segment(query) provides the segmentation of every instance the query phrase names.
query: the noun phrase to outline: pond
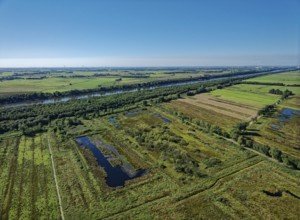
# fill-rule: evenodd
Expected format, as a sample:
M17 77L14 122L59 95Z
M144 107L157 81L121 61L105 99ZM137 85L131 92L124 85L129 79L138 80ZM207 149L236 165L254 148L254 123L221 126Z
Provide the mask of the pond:
M275 129L281 129L283 127L281 125L274 123L273 122L270 126Z
M300 115L300 111L299 110L295 110L286 108L284 108L278 117L279 121L287 121L299 115Z
M108 118L108 121L113 124L116 128L120 128L121 127L118 123L117 118L116 116L110 116L112 117Z
M159 118L165 122L171 124L172 124L172 121L168 120L168 119L163 117L159 114L156 113L153 115Z
M97 160L98 165L102 167L105 171L107 175L106 180L107 185L111 187L113 187L124 186L126 181L129 180L137 178L145 174L145 170L139 170L132 172L132 167L130 164L126 163L123 165L112 166L108 159L111 159L111 157L105 156L96 146L93 142L91 142L90 138L86 136L83 137L80 137L75 139L78 144L82 147L88 148L93 154ZM116 153L118 151L114 148L110 148ZM111 145L107 145L111 147L113 146Z
M127 116L131 116L136 115L143 111L144 110L136 110L138 111L134 111L130 112L130 111L123 115Z

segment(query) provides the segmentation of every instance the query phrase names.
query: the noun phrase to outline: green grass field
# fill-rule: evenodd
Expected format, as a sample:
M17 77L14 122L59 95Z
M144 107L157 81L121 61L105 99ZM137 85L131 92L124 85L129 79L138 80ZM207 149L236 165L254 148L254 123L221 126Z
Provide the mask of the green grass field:
M297 71L287 72L278 74L274 74L265 76L257 77L254 79L250 79L244 81L247 81L253 82L270 83L283 83L287 85L295 84L299 84L300 80L300 72L299 70Z
M157 80L176 79L201 76L204 74L200 72L199 73L187 74L168 74L160 72L149 72L151 73L149 78L128 78L124 77L121 81L115 81L125 74L124 73L114 72L109 72L104 74L111 74L112 76L107 76L92 77L93 72L77 72L72 73L75 78L58 78L57 75L62 76L70 76L71 74L61 73L63 74L51 74L48 78L42 79L21 79L0 81L0 96L8 96L18 94L34 92L51 92L60 91L60 92L72 90L80 90L98 88L99 86L106 87L116 85L131 84L135 84L145 82L149 82ZM0 76L9 76L10 74L4 71ZM76 77L76 75L83 75L88 77ZM121 76L114 76L112 74L118 74ZM142 73L147 75L148 73Z
M46 92L65 91L78 89L79 90L87 89L92 88L96 88L100 85L106 87L104 86L109 86L117 84L116 81L117 77L112 77L108 78L91 78L93 79L85 78L50 78L39 80L31 80L25 79L5 81L0 82L0 94L3 96L8 96L14 94L26 93L33 92Z
M228 88L215 90L216 91L211 92L211 95L228 101L232 101L237 103L244 104L258 108L262 108L266 105L272 104L278 100L278 96L270 94L262 93L257 93L256 90L251 90L251 87L246 87L240 86L238 90L237 87L233 86Z
M268 92L272 89L278 89L282 91L287 90L289 90L293 92L294 94L299 95L300 95L300 87L292 86L279 86L261 85L243 84L239 84L230 87L230 90L242 91L254 93L261 95L272 95Z

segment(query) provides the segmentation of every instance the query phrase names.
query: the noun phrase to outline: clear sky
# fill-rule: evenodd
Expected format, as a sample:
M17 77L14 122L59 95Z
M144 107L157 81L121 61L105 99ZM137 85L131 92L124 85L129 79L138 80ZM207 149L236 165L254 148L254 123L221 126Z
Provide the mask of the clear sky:
M300 65L300 0L0 0L0 67L69 66L174 66L263 65Z

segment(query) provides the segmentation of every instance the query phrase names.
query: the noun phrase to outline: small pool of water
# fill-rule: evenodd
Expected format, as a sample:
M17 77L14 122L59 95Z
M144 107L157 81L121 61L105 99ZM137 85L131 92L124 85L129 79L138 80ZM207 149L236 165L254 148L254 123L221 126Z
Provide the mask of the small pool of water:
M172 124L172 121L169 120L163 117L159 114L156 113L153 115L159 118L165 122L167 123Z
M273 122L270 126L273 128L277 129L281 129L283 127L281 125L274 123Z
M109 159L112 157L108 157L102 154L102 152L97 148L95 144L90 141L89 137L84 136L86 137L80 137L75 139L78 144L82 147L85 147L89 149L93 154L96 157L98 165L104 168L105 172L107 173L106 182L108 186L113 187L124 186L126 181L129 180L137 178L145 174L145 170L138 170L134 172L136 173L128 173L124 167L119 165L113 167L109 161Z
M144 110L137 110L139 111L128 112L124 115L126 116L131 116L136 115L143 111Z
M295 110L286 108L285 109L284 108L278 117L279 121L287 121L291 119L296 116L300 115L300 111L299 110Z
M112 125L113 123L116 128L120 128L121 127L118 123L117 118L116 116L111 116L113 117L108 118L108 121L112 123Z
M117 122L116 117L113 116L113 117L108 118L108 121L114 124L118 123Z

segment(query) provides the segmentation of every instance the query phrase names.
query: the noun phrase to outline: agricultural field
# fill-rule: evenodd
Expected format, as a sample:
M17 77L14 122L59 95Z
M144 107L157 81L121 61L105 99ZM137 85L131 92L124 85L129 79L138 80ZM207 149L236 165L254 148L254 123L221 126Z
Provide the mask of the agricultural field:
M92 79L86 78L50 78L38 80L20 79L18 80L0 81L0 96L6 96L25 93L36 92L50 92L61 91L59 92L65 91L79 89L79 90L93 88L97 88L99 85L104 86L111 86L116 84L117 77L111 77L107 78L90 78Z
M247 106L225 101L218 99L210 95L205 94L201 94L195 96L191 98L186 96L184 99L180 99L167 104L166 105L170 110L178 112L184 114L189 117L194 118L211 123L213 125L217 125L228 131L236 124L240 121L249 119L256 114L256 111L251 109L247 109ZM240 110L246 110L242 112L237 112ZM222 120L219 119L222 118Z
M286 85L299 85L300 79L300 72L298 69L297 71L287 72L282 73L278 74L274 74L266 76L257 77L254 79L249 79L245 81L251 82L268 83L282 83Z
M167 69L118 69L114 70L106 69L93 69L77 70L76 68L68 70L54 69L47 70L49 69L15 70L0 72L0 97L6 97L14 95L25 94L36 92L52 93L57 92L64 92L74 90L79 90L96 89L102 87L109 87L145 83L170 80L191 79L206 76L216 76L224 74L230 74L241 73L254 70L250 69L228 69L224 68L218 69L206 69L202 68L194 69L183 69L179 68Z
M206 72L176 73L176 71L169 71L165 72L161 71L130 71L131 75L127 72L112 71L106 72L101 72L75 71L71 73L60 72L56 74L56 72L44 74L40 74L24 75L20 74L19 78L12 80L4 80L4 77L13 76L13 73L6 72L0 73L0 96L7 96L26 93L37 92L48 92L52 93L56 91L63 92L65 91L91 89L102 87L107 87L119 85L134 84L159 80L177 79L203 76ZM227 73L225 70L220 73Z
M140 99L121 105L122 98L132 100L133 94L114 96L111 101L108 96L105 103L97 102L96 98L56 104L55 110L59 111L58 117L54 119L54 113L47 113L52 107L30 106L28 119L19 119L19 129L0 134L0 219L185 219L295 219L299 218L300 196L300 174L297 166L276 159L268 152L264 153L245 144L242 138L250 138L255 143L279 150L285 156L300 159L299 149L300 97L298 87L244 84L240 82L221 88L223 84L207 85L208 91L197 94L187 92L176 94L168 93L162 97L152 96L146 100ZM38 133L24 133L26 120L34 118L35 107L52 119L46 124L43 120L37 125ZM12 127L18 112L18 108L11 108L12 115L0 116ZM284 98L280 95L268 93L271 89L290 90L295 94ZM87 113L79 113L74 110L74 116L65 110L64 106L81 111L85 105L89 106ZM270 114L259 114L267 104L275 107ZM239 138L234 138L233 134L241 125L245 125L238 134ZM26 107L21 107L19 111L26 115ZM92 110L92 104L97 106L96 110ZM160 93L170 91L160 89ZM137 93L138 98L145 93ZM107 105L102 111L101 105ZM283 114L286 108L291 110ZM76 107L77 101L81 107Z
M223 89L215 90L210 94L220 99L246 105L250 107L251 108L259 109L265 106L266 105L272 104L278 100L278 96L272 94L268 94L268 92L258 92L253 88L252 90L251 86L245 85L247 86L241 85L238 85L230 87ZM273 87L269 87L270 89Z
M229 88L230 90L241 91L249 92L257 94L264 95L269 94L269 95L274 97L274 95L269 93L270 89L278 89L284 91L284 90L288 90L292 91L295 95L299 96L300 94L300 87L296 86L285 86L267 85L258 85L248 84L244 84L240 83L242 84L235 85Z

